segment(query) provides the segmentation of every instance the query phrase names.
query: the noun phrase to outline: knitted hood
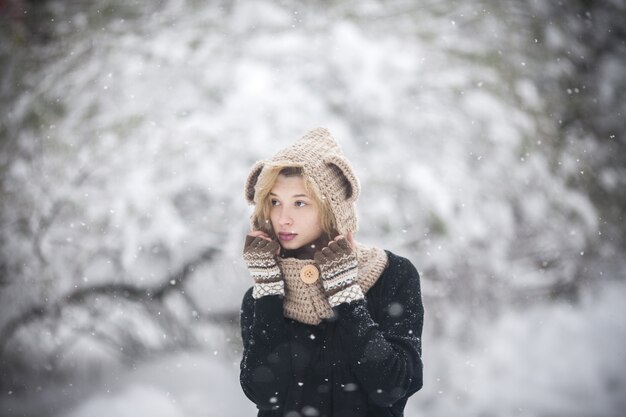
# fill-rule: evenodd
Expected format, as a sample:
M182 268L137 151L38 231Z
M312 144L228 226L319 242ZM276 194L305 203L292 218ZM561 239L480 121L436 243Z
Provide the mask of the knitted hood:
M266 172L265 168L274 165L287 165L302 168L303 176L310 178L317 184L324 198L328 200L337 224L338 232L345 235L349 231L357 232L357 222L354 205L360 192L360 187L351 165L344 156L340 147L327 129L318 128L311 131L295 143L279 152L271 159L256 162L251 169L245 187L245 194L247 201L251 204L259 203L255 198L255 186Z
M357 232L357 222L354 205L360 192L360 187L351 165L344 156L339 146L328 130L320 127L308 133L298 141L278 153L270 159L257 162L252 167L245 186L245 197L250 204L258 204L256 197L256 186L263 178L272 166L289 166L300 167L303 175L315 183L327 201L335 217L338 233L346 235L348 231ZM321 280L317 280L311 284L303 282L300 274L302 267L316 263L309 259L304 260L293 258L279 258L278 262L284 278L285 292L283 311L286 317L311 325L317 325L323 320L333 317L334 313L325 294ZM370 248L357 244L356 251L358 262L358 283L363 293L367 292L379 278L388 261L386 252L377 248Z

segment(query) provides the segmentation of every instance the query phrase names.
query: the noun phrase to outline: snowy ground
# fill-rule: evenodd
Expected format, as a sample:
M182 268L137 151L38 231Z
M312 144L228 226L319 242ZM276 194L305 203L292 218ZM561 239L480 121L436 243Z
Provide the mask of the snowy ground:
M50 1L54 19L52 40L30 51L17 42L0 44L24 59L12 61L5 86L20 85L0 120L11 146L0 147L0 162L4 163L1 242L9 242L0 266L11 272L0 293L0 325L32 303L60 299L75 288L111 281L150 286L209 246L220 248L220 259L197 271L186 290L203 311L237 311L242 292L251 284L239 256L249 213L241 192L249 166L318 125L330 127L354 164L364 188L359 208L362 227L358 238L410 257L423 275L427 314L424 340L425 388L408 403L407 416L450 417L621 417L626 409L626 285L602 281L587 268L589 251L608 259L622 256L603 233L606 226L586 191L572 186L573 179L596 175L586 163L596 152L592 141L563 141L558 134L561 121L549 111L549 100L535 82L537 74L549 78L556 63L546 45L570 42L552 27L549 37L537 39L518 20L524 16L516 1L413 2L343 1L330 2L276 1L203 2L172 0L152 3L111 0L102 3ZM249 416L254 410L237 385L237 354L211 348L204 352L178 354L105 378L94 391L57 387L58 391L0 393L0 415L47 415L70 403L57 417L142 416ZM567 282L582 274L587 283L580 304L528 300L526 310L505 304L512 292L547 288L552 282ZM52 353L64 342L58 335L33 333L31 346ZM105 317L137 317L119 301ZM58 323L72 336L71 312ZM494 323L481 314L490 309L502 312ZM624 281L623 269L609 276Z
M585 296L579 308L561 304L531 308L527 311L509 312L492 325L485 326L474 345L459 347L454 341L425 339L425 387L408 402L406 417L495 416L543 417L548 416L587 417L620 417L626 409L626 310L623 301L626 296L626 284L611 283L597 294ZM148 363L131 372L121 374L108 383L109 392L96 394L62 416L69 417L103 417L113 415L120 417L150 416L155 417L194 417L253 416L255 409L240 390L238 382L238 363L209 352L197 352L176 355L155 363Z
M565 303L534 307L523 311L510 311L491 324L486 324L477 336L475 345L471 346L440 340L429 346L426 340L426 387L410 404L415 416L525 416L612 417L623 416L626 408L626 308L623 301L626 296L626 286L622 283L610 283L594 295L585 294L580 305L575 307Z
M238 376L238 363L231 362L209 352L197 352L180 354L143 366L132 372L120 376L108 393L99 393L66 415L68 417L135 417L139 416L164 417L253 416L255 408L243 395L239 387Z

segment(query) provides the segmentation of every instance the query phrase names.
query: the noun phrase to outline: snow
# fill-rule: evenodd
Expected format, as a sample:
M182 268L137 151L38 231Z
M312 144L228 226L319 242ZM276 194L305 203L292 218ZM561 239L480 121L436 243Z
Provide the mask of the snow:
M452 343L445 337L435 339L429 336L435 331L431 321L426 320L424 344L425 387L408 401L406 417L465 415L479 416L484 414L535 417L548 415L608 417L618 415L626 406L626 360L626 324L623 319L626 309L622 301L626 295L626 283L612 283L598 293L586 295L578 309L566 304L535 306L527 309L507 312L492 325L476 329L471 341ZM145 364L132 371L122 373L103 385L110 388L108 393L97 393L64 415L68 417L95 417L114 414L121 416L141 415L179 417L204 417L230 415L254 415L254 406L243 396L238 381L238 362L207 352L187 352Z
M408 402L414 416L426 414L430 416L469 415L508 415L531 416L559 415L566 416L618 416L626 406L626 324L623 319L626 309L622 301L626 293L626 284L613 282L596 295L586 295L580 306L576 308L564 303L507 312L487 328L473 328L472 341L460 349L458 345L445 343L429 345L428 336L424 338L425 388ZM426 334L434 331L426 329Z
M210 355L206 352L195 352L170 356L156 362L143 365L134 370L115 378L108 393L100 393L95 395L65 414L66 417L103 417L113 415L121 417L151 416L158 417L214 417L231 415L236 416L254 415L256 407L244 397L239 386L238 373L238 364L225 361L218 355Z
M105 282L156 285L206 248L218 248L215 260L196 268L183 291L198 304L192 312L179 294L163 304L186 326L203 313L236 312L250 281L239 255L250 212L241 193L249 167L318 125L330 128L354 166L364 189L359 202L359 240L409 257L421 271L427 315L424 345L426 387L409 402L409 415L612 416L624 408L624 374L623 287L608 280L623 280L622 249L604 238L607 229L621 230L618 224L606 224L585 182L596 176L616 193L625 176L618 166L594 171L591 161L609 148L587 136L560 137L561 119L542 83L554 73L572 73L573 62L534 52L544 47L568 49L572 40L556 25L549 24L538 43L524 24L526 2L428 2L422 5L374 1L311 4L307 2L191 2L168 0L159 3L109 1L107 14L82 2L46 1L55 20L49 41L27 46L0 41L1 58L10 57L0 93L1 104L9 110L0 115L2 183L0 326L32 305L61 299L71 290ZM71 416L99 415L112 408L120 415L250 415L253 410L236 383L236 356L212 355L227 349L211 328L200 327L195 333L205 344L205 353L182 353L115 376L110 393L100 392L72 410ZM96 320L78 308L65 313L56 334L42 325L21 333L32 368L51 367L43 358ZM145 312L120 300L104 300L99 330L130 326L145 345L158 347L164 335ZM96 338L80 337L58 365L61 371L88 368L89 359L107 366L120 358ZM598 101L616 102L623 64L617 57L601 61ZM580 286L582 303L545 302L554 283ZM574 98L582 86L568 85ZM547 7L532 1L535 11Z

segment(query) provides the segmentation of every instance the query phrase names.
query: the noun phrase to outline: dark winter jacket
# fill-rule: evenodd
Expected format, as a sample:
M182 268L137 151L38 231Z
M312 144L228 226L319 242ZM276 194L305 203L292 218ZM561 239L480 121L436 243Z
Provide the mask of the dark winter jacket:
M244 296L241 313L241 326L244 349L240 378L244 392L257 406L261 417L291 417L306 416L329 417L371 417L402 416L408 397L422 387L421 335L423 323L423 309L418 272L409 260L387 252L389 262L379 279L367 293L365 299L335 307L335 319L323 321L319 326L308 325L283 317L282 296L267 296L254 300L250 289Z

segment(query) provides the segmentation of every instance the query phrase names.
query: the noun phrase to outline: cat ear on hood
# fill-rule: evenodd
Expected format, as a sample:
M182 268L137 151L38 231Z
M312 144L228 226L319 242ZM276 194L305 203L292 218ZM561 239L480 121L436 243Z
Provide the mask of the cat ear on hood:
M244 188L245 194L246 199L249 204L254 204L255 191L255 187L259 177L265 165L266 161L257 161L252 167L249 174Z
M360 193L360 184L349 162L344 158L338 155L334 154L333 155L329 155L324 158L324 163L331 168L334 173L341 179L345 194L346 201L349 203L355 202L357 200Z

